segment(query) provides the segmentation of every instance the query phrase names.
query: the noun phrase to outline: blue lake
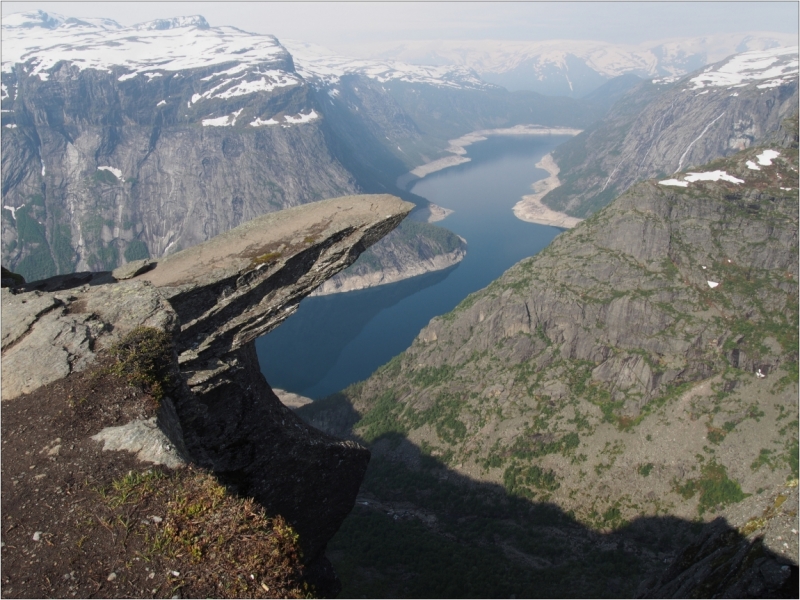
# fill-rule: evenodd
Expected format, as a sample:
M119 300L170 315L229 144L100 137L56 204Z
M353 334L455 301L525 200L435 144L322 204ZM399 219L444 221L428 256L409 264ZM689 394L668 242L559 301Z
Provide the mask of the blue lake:
M410 191L454 212L438 224L468 240L467 255L461 263L449 269L366 290L304 299L298 311L272 332L258 339L256 345L262 371L270 385L316 399L324 397L366 378L376 369L407 348L419 332L433 317L450 311L469 294L484 287L521 259L539 253L561 231L557 228L524 222L514 216L512 208L530 189L531 184L548 174L534 165L546 154L569 138L564 136L494 136L468 147L469 162L434 173L416 182Z

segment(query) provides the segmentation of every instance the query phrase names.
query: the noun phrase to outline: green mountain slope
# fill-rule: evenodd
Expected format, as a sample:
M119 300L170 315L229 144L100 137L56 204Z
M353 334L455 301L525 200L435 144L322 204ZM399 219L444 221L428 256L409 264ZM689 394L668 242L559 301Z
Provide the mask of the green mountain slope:
M361 439L372 445L373 459L362 491L363 503L332 543L339 570L353 579L351 593L413 595L432 581L422 574L431 561L418 559L429 535L450 541L460 561L472 551L505 566L500 571L488 566L500 593L547 595L631 594L647 574L657 573L697 529L691 524L768 502L797 484L798 208L797 147L773 147L780 155L765 166L764 148L750 149L697 170L721 171L740 181L695 181L678 188L651 181L638 184L599 213L559 237L541 254L519 262L491 285L465 299L452 313L433 319L408 350L377 371L370 379L302 410L303 418L328 431ZM410 520L421 532L399 558L371 545L370 560L356 560L360 543L390 535L402 540L393 515ZM779 533L765 534L760 521L747 531L764 534L767 545L797 563L797 547L781 547ZM479 596L487 592L464 576L452 592ZM566 584L562 567L580 576Z

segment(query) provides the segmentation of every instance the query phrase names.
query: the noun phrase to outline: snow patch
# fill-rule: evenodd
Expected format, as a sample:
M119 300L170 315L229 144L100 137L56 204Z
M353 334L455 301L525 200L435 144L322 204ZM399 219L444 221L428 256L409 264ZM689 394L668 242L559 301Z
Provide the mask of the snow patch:
M227 99L232 97L246 95L258 92L270 92L277 88L293 86L300 83L299 79L281 71L272 70L263 73L264 77L254 81L244 81L220 93L216 94L204 93L202 97Z
M732 176L721 170L698 173L687 173L683 181L676 179L663 180L658 182L661 185L681 187L688 187L688 183L693 183L699 181L725 181L736 184L744 183L744 180Z
M651 83L658 85L661 85L673 83L681 79L681 75L675 75L666 77L653 79Z
M138 74L134 72L135 73L131 73L123 75L118 78L118 81L122 82L131 79L135 78Z
M264 126L277 125L280 123L272 118L265 120L257 118L255 120L249 123L250 126L255 127Z
M11 129L17 128L17 125L15 124L8 124L4 127Z
M212 126L216 127L223 126L234 126L238 117L244 109L242 108L235 112L230 115L226 115L218 118L206 119L202 120L202 126Z
M24 207L26 205L24 204L23 204L18 207L14 207L6 205L3 206L3 208L9 210L12 215L12 219L13 217L16 222L16 211Z
M699 173L688 173L684 180L688 182L705 181L725 181L736 184L744 183L744 180L735 177L727 174L725 171L717 170L716 171Z
M765 150L764 152L756 156L759 165L766 166L772 166L772 159L777 158L780 154L779 152L772 150Z
M776 87L797 77L798 71L798 46L791 46L759 51L746 52L733 56L717 66L713 66L700 75L688 80L692 90L707 87L718 87L739 86L766 80L768 81L757 86L761 88Z
M753 162L749 160L746 163L747 168L753 170L760 170L760 167Z
M122 171L114 167L97 167L98 172L99 171L109 171L114 174L114 178L115 177L121 181L123 181L122 176Z
M125 28L108 19L70 19L38 11L3 17L3 71L9 71L16 62L32 64L31 74L46 80L46 72L61 61L66 61L82 69L93 69L109 72L116 66L135 74L158 70L171 72L224 65L228 66L232 63L243 64L247 68L283 60L287 57L287 52L274 36L249 33L233 27L212 27L200 16L161 19Z
M161 106L166 105L166 101L164 100L160 100L162 101L158 102L156 106L158 107Z
M285 115L284 118L285 121L292 124L296 124L307 123L317 119L318 117L317 113L312 109L309 114L303 114L301 113L296 116Z
M719 284L720 283L708 280L707 281L708 286L712 289L716 288Z

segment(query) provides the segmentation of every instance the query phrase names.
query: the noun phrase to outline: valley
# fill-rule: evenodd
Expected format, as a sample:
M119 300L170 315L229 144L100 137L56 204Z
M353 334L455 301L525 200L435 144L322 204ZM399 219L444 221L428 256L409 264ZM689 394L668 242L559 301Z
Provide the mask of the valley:
M292 36L211 23L201 16L173 16L129 24L102 17L75 18L38 10L2 15L2 237L3 559L2 596L444 597L798 597L798 399L799 213L798 52L796 33L757 31L634 41L442 39L379 37L332 51Z
M608 207L555 240L537 256L521 261L497 280L424 328L409 349L376 371L369 379L297 411L320 429L369 444L373 453L358 506L330 545L336 566L351 575L346 592L353 595L417 595L428 585L443 595L486 595L491 588L518 595L548 594L544 582L557 580L561 594L573 584L575 595L619 596L647 592L647 580L718 514L747 535L760 530L767 545L786 560L797 560L796 535L791 533L797 493L797 146L780 149L781 160L757 172L749 167L765 150L757 148L711 164L701 171L725 171L748 185L741 193L736 182L687 183L686 189L655 181L639 184ZM474 580L465 565L474 560L497 565ZM447 561L417 551L427 545L448 544ZM435 582L434 573L452 569L460 575L454 580ZM379 539L402 540L387 548ZM559 560L554 548L569 547ZM576 574L566 584L562 570Z
M281 327L256 343L265 377L273 386L314 398L321 398L369 376L374 370L408 347L417 333L434 316L451 310L468 294L488 284L516 262L543 249L560 231L555 228L521 221L514 216L511 208L529 189L533 179L545 173L534 166L541 157L571 136L496 135L468 146L465 156L471 161L430 174L414 183L411 191L437 205L453 210L440 224L466 240L466 257L456 266L438 275L432 272L424 280L403 282L338 297L311 297L301 303L297 313ZM364 261L367 254L337 277L345 277ZM336 277L322 286L336 282Z

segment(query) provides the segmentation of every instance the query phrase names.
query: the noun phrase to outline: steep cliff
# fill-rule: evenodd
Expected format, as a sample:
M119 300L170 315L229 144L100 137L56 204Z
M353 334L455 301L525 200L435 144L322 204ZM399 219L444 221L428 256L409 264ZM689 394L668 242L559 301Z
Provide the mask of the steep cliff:
M252 497L271 515L281 515L298 533L306 580L317 585L317 593L336 594L336 579L324 555L325 545L351 508L370 455L358 445L333 438L303 423L281 404L260 373L252 342L290 316L300 300L327 278L351 264L361 252L397 226L414 206L393 196L345 196L263 216L206 242L156 262L145 261L110 273L79 273L31 283L11 291L3 288L3 413L15 414L45 386L68 388L82 372L105 362L109 352L144 327L170 335L171 345L155 367L166 371L156 418L146 418L139 409L134 419L100 431L90 430L103 419L90 419L71 447L99 456L99 440L108 449L138 452L141 459L174 467L186 461L213 474L217 480L241 496ZM4 537L4 544L24 544L27 529L45 531L65 516L57 513L26 515L17 489L4 484L16 474L5 469L27 459L16 455L13 462L4 460L3 512L21 529ZM19 590L50 590L40 581L32 582L20 554L4 564ZM64 536L56 540L63 555L54 567L40 565L55 583L80 548ZM54 409L80 413L82 402L55 394ZM14 419L3 440L24 441ZM82 461L80 467L94 480L103 480L105 475ZM55 476L30 494L66 484ZM99 386L110 372L99 370L92 376ZM49 412L36 418L47 423L58 418ZM77 574L82 586L89 583L89 573ZM110 586L107 593L126 595L123 589ZM255 581L247 594L263 592ZM47 456L39 471L47 476ZM78 482L76 492L90 484Z
M426 201L395 187L397 178L419 164L441 156L450 139L478 129L526 123L586 125L604 113L604 108L525 93L514 94L481 81L471 70L452 67L421 67L392 62L360 61L308 50L308 45L293 43L291 52L273 36L251 34L231 27L212 27L200 16L161 20L125 27L107 19L75 19L39 12L6 16L3 21L3 106L2 255L4 264L31 280L81 270L107 271L133 260L164 256L201 242L262 214L346 193L394 193L424 206ZM390 259L393 280L402 255L405 273L417 272L431 257L413 255L412 247L433 247L431 239L418 237ZM457 256L441 256L435 263L451 263Z
M620 100L604 119L552 152L560 171L561 186L544 196L543 204L577 217L584 217L597 211L638 181L682 171L766 141L767 136L778 128L782 120L795 112L798 102L797 73L797 46L735 55L683 78L669 77L643 82Z
M453 266L462 260L466 253L467 245L459 236L447 230L425 223L408 220L365 253L349 268L328 280L318 287L313 295L322 295L344 291L351 291L394 282L425 273L446 269Z
M487 288L468 297L453 312L432 320L409 348L362 383L299 411L313 424L370 443L375 457L362 494L367 502L391 503L394 510L433 515L442 526L451 520L476 524L465 529L463 543L497 549L548 569L580 570L565 554L555 556L520 533L530 527L550 540L545 546L577 543L568 523L558 535L524 511L487 517L490 495L503 493L508 502L528 501L533 512L554 506L595 532L617 530L631 573L603 574L604 582L617 577L634 586L673 558L690 521L725 516L729 532L694 554L711 565L721 540L748 540L738 547L746 556L756 536L785 565L797 564L796 534L789 532L797 479L797 279L798 183L796 146L754 148L673 178L638 184L603 210L562 235L537 256L518 263ZM761 589L734 549L719 574L729 578L719 589ZM454 482L447 501L431 486L436 478ZM696 569L683 578L688 589L705 581ZM634 534L635 523L652 523L651 535ZM774 503L780 517L770 529L766 516ZM571 594L597 593L575 581ZM683 572L692 561L684 558L674 571ZM739 503L749 496L757 503L741 509ZM793 571L779 569L781 586ZM518 591L532 586L519 574ZM358 552L343 542L338 552Z

